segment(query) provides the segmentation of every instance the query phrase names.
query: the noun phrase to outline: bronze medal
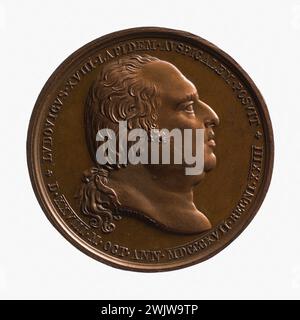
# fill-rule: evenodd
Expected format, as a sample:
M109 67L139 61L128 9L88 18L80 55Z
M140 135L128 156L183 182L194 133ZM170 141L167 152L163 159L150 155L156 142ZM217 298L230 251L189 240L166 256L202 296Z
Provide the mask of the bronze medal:
M273 138L271 124L266 105L258 89L243 69L230 57L216 46L197 36L181 31L150 27L124 30L101 37L79 49L63 62L47 81L38 98L29 125L27 145L28 166L33 187L41 206L49 220L66 239L89 256L115 267L137 271L163 271L181 268L206 260L224 248L244 230L259 209L269 186L273 164Z

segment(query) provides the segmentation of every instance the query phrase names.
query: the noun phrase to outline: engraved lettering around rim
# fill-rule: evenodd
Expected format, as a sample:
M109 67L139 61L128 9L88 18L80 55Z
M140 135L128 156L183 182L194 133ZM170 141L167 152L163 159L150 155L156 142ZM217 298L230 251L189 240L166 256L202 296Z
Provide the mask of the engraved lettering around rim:
M197 256L201 259L206 258L204 251L213 252L214 248L222 248L227 241L236 230L240 230L241 223L252 217L253 209L257 199L263 194L261 186L265 187L269 183L264 183L265 173L269 173L267 165L270 151L267 144L269 131L268 122L265 127L265 115L264 104L256 90L241 69L237 65L216 49L205 42L189 41L188 37L173 37L177 40L165 39L163 34L160 38L150 39L149 32L147 38L142 40L136 37L128 38L119 42L105 42L116 45L107 46L102 42L97 43L86 52L82 50L69 64L70 68L61 71L56 79L63 75L57 83L57 87L43 101L47 101L43 108L43 112L38 131L33 130L37 137L36 147L39 151L42 179L48 192L47 197L51 199L51 210L55 212L54 218L62 222L57 228L68 229L68 234L75 243L80 239L78 247L84 247L85 251L89 251L88 247L94 247L92 255L99 256L99 260L107 260L110 264L118 265L117 261L120 257L124 262L122 267L144 270L143 265L149 264L153 270L167 269L164 264L173 268L184 265L182 259L194 256L194 258L186 261L196 261ZM177 61L184 61L202 70L206 69L204 78L208 75L219 79L218 83L223 82L222 90L227 90L238 103L241 111L237 119L246 119L241 124L248 123L247 134L253 138L254 144L248 149L250 157L249 168L247 173L247 160L242 168L244 178L242 182L244 187L235 194L235 205L232 211L220 214L222 218L214 217L211 229L195 235L190 242L186 243L185 233L180 242L176 240L176 247L172 247L175 243L167 241L161 243L157 240L146 242L141 241L140 245L133 244L132 240L124 238L134 234L131 229L131 223L137 222L123 219L118 224L118 231L114 235L108 234L100 234L101 230L91 227L90 221L72 208L74 199L69 202L66 195L77 191L73 185L69 190L64 175L58 178L58 174L62 168L56 172L56 165L61 164L61 150L56 140L56 131L60 134L62 122L65 118L65 114L59 115L66 108L77 108L77 102L73 104L66 102L74 90L79 91L84 88L83 94L78 92L80 99L85 93L89 81L94 79L94 74L106 67L108 63L121 60L127 55L134 56L146 54L164 58L168 61L179 55L185 56ZM124 218L130 212L125 205ZM130 232L121 228L127 227L127 222L130 227ZM62 188L63 184L66 188L64 196ZM165 247L164 243L170 243L170 247ZM55 159L55 149L59 156ZM150 227L145 233L148 237ZM170 230L161 228L166 233ZM95 182L103 183L102 179ZM69 122L65 122L68 129ZM264 127L260 126L263 121ZM170 56L166 54L172 52Z

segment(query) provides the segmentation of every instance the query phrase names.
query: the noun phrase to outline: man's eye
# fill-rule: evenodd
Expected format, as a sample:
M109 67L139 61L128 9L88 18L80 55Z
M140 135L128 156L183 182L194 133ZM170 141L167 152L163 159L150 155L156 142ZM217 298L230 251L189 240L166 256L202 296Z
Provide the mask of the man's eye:
M193 103L191 103L189 104L184 107L184 111L188 113L194 113L194 107Z

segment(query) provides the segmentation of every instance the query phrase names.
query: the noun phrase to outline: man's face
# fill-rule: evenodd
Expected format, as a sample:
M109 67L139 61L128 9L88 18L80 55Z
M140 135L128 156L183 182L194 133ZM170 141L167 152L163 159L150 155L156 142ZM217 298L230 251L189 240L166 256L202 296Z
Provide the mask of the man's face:
M178 69L168 62L161 61L155 62L148 66L147 75L156 82L160 94L161 104L158 114L158 125L159 129L165 128L171 130L175 128L182 129L205 129L204 140L204 171L208 171L214 168L216 164L216 158L213 152L215 147L213 127L219 124L219 119L215 112L205 103L199 99L197 90L193 83L188 80ZM195 139L193 139L193 151L196 148Z

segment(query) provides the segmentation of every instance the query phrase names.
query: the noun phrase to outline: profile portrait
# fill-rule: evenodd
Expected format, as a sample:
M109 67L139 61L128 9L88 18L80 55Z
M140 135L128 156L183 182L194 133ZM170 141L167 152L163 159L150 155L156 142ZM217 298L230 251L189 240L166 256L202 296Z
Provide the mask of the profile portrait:
M216 166L214 127L219 124L219 118L212 108L206 103L200 99L197 88L176 66L171 63L146 54L133 54L111 60L103 65L89 89L86 98L84 108L84 126L87 148L94 165L83 172L78 197L80 213L85 216L90 226L98 229L105 233L110 233L117 229L119 220L131 216L150 224L165 231L180 234L195 234L208 231L212 226L204 211L194 205L194 189L204 178L206 174ZM191 129L192 133L196 129L203 129L203 169L201 173L196 175L187 175L185 170L187 165L184 161L180 164L174 162L171 153L171 160L169 164L121 163L118 159L118 149L115 163L100 164L96 156L98 148L105 142L96 139L99 130L108 129L115 133L118 146L119 122L126 121L128 130L137 129L144 129L151 141L151 129L166 129L170 131L176 128L180 130ZM192 149L197 147L195 138L192 142ZM158 143L164 144L161 138Z

